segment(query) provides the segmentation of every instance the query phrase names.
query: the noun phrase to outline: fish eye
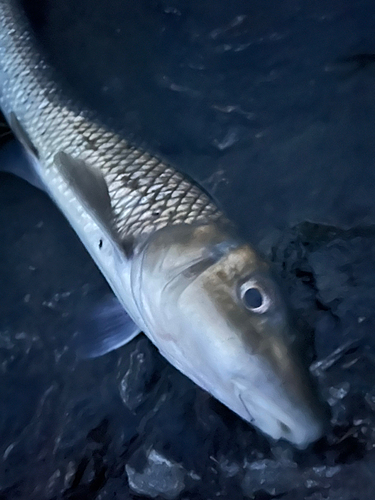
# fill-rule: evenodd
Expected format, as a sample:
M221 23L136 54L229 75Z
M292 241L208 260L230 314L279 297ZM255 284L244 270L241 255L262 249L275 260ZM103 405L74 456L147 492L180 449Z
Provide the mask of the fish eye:
M259 313L263 313L268 310L270 304L270 300L267 294L259 287L255 281L248 281L241 286L240 291L240 297L242 301L246 308L254 312Z

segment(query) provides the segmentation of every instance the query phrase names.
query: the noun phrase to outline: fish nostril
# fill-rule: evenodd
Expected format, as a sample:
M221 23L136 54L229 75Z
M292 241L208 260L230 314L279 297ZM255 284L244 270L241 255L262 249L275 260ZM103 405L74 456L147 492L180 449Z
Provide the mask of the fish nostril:
M289 426L284 423L280 421L279 420L279 425L284 435L289 435L293 432L292 431Z

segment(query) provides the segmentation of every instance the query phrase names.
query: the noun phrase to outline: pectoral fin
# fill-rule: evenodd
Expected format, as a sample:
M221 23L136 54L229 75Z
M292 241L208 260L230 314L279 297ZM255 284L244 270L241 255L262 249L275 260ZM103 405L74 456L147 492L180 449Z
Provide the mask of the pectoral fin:
M101 171L97 168L93 167L83 160L76 159L64 152L59 152L54 157L55 163L66 180L79 198L83 205L88 209L99 225L107 231L111 231L113 224L113 215L110 197L107 184Z
M115 218L112 207L109 193L107 183L100 169L94 167L83 160L74 158L70 155L64 152L58 152L54 158L55 164L71 187L82 204L88 211L105 235L112 239L124 252L127 257L131 256L133 244L132 237L125 240L121 239L114 225Z
M139 334L141 330L132 320L123 308L115 296L111 295L106 297L97 305L84 313L75 336L72 344L76 351L78 356L83 359L99 357L126 344Z

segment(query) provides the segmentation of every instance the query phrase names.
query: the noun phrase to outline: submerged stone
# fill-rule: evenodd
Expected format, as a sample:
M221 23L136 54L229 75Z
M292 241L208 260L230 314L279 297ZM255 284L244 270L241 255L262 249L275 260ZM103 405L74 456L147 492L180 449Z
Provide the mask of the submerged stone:
M126 471L128 478L130 488L137 493L149 496L154 498L160 495L168 500L176 498L185 486L185 480L186 472L182 466L168 459L153 449L147 454L147 461L143 470L139 472L128 464L126 466Z

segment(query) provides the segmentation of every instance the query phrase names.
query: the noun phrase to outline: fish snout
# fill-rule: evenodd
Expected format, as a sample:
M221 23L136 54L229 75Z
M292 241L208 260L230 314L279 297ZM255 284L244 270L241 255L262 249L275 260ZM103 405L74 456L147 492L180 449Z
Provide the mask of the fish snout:
M257 390L250 390L244 391L244 388L235 384L237 394L244 409L243 415L246 420L257 427L264 433L276 440L281 439L287 440L299 449L305 449L307 446L321 438L325 431L327 422L323 411L317 406L306 407L301 402L301 405L293 404L279 396L269 397Z

